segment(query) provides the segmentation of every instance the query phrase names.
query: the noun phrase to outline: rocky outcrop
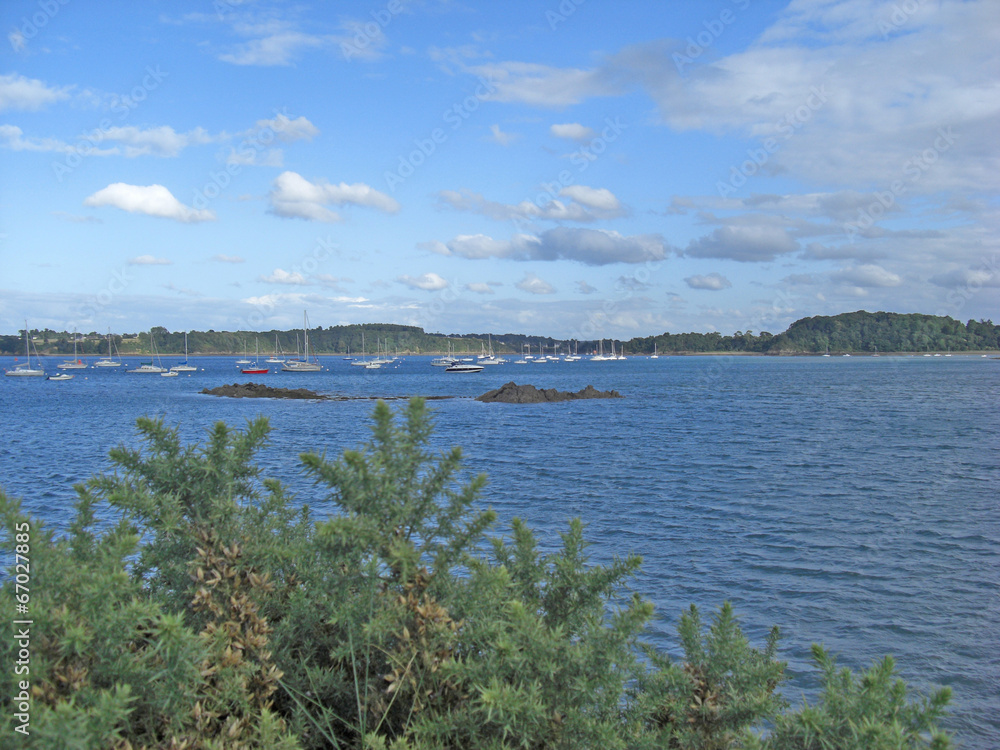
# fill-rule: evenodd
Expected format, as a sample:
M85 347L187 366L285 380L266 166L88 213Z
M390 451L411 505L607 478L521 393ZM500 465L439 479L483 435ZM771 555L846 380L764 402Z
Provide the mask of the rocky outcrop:
M492 403L535 403L556 402L583 399L610 398L623 398L617 391L598 391L591 385L577 392L559 391L555 389L539 389L532 385L518 385L512 381L498 388L476 397L477 401Z
M200 393L211 395L236 398L268 398L291 399L328 399L329 397L304 388L293 389L279 388L252 382L241 384L224 385L214 388L204 388Z
M210 395L235 398L264 398L342 401L367 401L382 400L386 401L407 400L411 396L345 396L321 394L304 388L293 389L277 388L258 383L249 382L242 384L234 384L202 389L200 393ZM447 395L421 396L425 400L440 400L453 398Z

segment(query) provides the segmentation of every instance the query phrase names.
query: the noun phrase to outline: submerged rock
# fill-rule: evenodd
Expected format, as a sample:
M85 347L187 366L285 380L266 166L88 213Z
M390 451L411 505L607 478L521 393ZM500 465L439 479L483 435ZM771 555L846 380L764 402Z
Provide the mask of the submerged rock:
M270 398L293 399L328 399L329 397L304 388L292 389L278 388L258 383L249 382L242 384L225 385L214 388L205 388L200 392L203 394L236 398Z
M535 403L554 402L583 399L610 398L623 398L617 391L598 391L591 385L577 392L559 391L555 389L539 389L532 385L518 385L512 381L496 389L490 391L477 397L477 401L493 403Z

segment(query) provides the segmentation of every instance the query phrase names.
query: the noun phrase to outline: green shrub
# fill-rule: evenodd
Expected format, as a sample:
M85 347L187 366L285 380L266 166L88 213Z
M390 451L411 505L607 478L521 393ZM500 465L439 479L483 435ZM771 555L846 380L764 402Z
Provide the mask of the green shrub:
M413 398L397 420L384 402L375 407L372 441L333 459L305 453L302 463L338 514L318 522L274 481L261 479L252 458L267 441L268 425L260 418L241 431L215 425L205 445L183 446L176 431L155 420L138 420L143 449L111 451L115 471L79 486L75 520L65 538L55 539L40 522L23 516L17 502L0 494L0 516L9 542L20 524L31 523L31 728L22 746L44 748L383 748L397 750L440 748L693 748L947 747L935 727L949 698L945 691L922 703L909 703L889 661L856 682L821 651L816 653L828 687L819 705L789 714L779 692L785 665L776 659L777 629L761 650L751 647L726 603L706 626L694 606L679 621L683 660L675 661L643 640L653 607L627 588L641 561L633 555L602 566L588 563L583 523L573 520L556 551L542 554L531 530L515 519L508 539L491 531L496 514L477 508L485 477L460 482L461 451L430 452L431 421L423 401ZM13 663L12 616L0 621L0 656ZM93 511L102 503L119 513L115 525L100 526ZM14 673L0 674L3 698L17 694ZM15 721L5 705L3 737L13 736ZM13 601L13 580L6 580L3 599Z

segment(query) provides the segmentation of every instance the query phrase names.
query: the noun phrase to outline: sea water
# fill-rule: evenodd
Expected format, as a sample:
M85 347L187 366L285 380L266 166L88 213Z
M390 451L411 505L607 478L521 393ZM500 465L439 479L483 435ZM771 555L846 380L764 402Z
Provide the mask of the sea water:
M322 373L241 375L232 357L194 358L201 371L173 378L97 369L77 371L72 381L54 382L38 378L0 378L0 408L6 435L0 446L0 485L51 526L64 531L72 517L73 484L111 467L106 454L119 443L137 448L136 417L160 416L188 441L201 441L216 420L239 428L258 415L268 416L272 430L268 446L258 457L265 474L282 480L321 517L334 510L300 470L298 455L306 450L335 454L370 438L371 397L450 396L433 402L436 449L461 445L469 474L485 472L490 480L480 502L497 510L499 534L518 516L537 531L543 549L555 549L571 517L583 519L594 564L636 552L645 560L633 587L654 603L658 614L649 638L674 652L676 619L693 602L707 615L728 599L753 642L760 645L773 623L783 631L779 657L788 660L791 679L782 690L794 705L814 696L818 681L808 650L814 641L827 646L844 666L862 670L887 653L895 657L901 675L918 691L951 685L955 699L948 725L963 748L1000 748L1000 358L956 357L810 357L662 356L657 359L488 366L479 374L449 374L417 356L371 371L328 356ZM619 390L623 399L520 405L480 403L473 397L511 380L544 388ZM219 398L198 393L203 388L252 379L282 387L303 387L359 399L326 402Z

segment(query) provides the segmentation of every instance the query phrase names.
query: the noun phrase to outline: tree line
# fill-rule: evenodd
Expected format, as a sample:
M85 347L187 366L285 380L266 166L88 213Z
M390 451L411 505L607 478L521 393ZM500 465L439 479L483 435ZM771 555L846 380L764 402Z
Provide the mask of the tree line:
M730 336L715 332L666 333L616 342L616 347L626 354L644 355L653 354L748 353L777 355L792 354L928 352L958 352L1000 350L1000 327L987 320L961 322L946 316L859 311L832 316L816 316L796 320L784 333L737 331ZM455 334L429 333L416 326L372 323L312 328L308 330L310 351L317 354L360 355L379 351L404 354L478 354L490 347L498 354L589 352L599 349L598 340L570 341L512 333L495 334L477 333ZM233 332L208 330L187 332L190 354L251 354L259 347L262 356L278 351L288 355L303 350L302 331ZM155 326L152 331L112 335L113 346L122 354L151 354L150 335L160 355L183 354L185 332L174 332ZM74 333L34 329L28 332L39 354L69 356L74 352ZM77 335L76 349L80 356L95 356L108 353L107 336L95 332ZM17 355L24 353L24 330L17 336L0 336L0 354Z

